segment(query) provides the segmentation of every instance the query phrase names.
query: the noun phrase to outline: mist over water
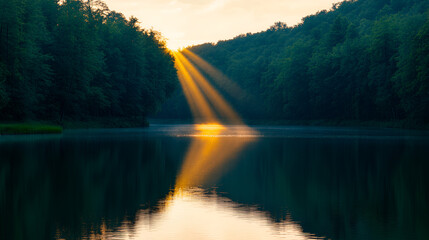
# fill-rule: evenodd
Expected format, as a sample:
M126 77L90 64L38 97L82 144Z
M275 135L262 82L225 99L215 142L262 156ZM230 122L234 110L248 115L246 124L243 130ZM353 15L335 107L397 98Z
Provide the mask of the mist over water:
M255 127L250 133L248 127L228 126L216 135L211 133L209 138L202 138L193 125L155 125L145 129L77 130L54 136L0 136L0 239L319 239L427 239L429 232L428 227L429 178L426 173L429 168L429 138L427 133L399 130L375 130L342 128L290 127ZM193 144L200 146L220 146L211 159L212 162L228 152L223 150L235 143L240 147L221 164L215 166L214 174L207 174L197 182L182 181L183 185L179 186L180 179L190 179L200 173L186 170L186 162Z

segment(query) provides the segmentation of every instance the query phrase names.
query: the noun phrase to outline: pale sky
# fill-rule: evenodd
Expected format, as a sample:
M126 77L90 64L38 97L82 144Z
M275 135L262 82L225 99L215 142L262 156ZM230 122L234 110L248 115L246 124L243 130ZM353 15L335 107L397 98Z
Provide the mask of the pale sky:
M152 28L157 31L160 31L167 40L168 47L173 50L182 47L209 42L215 42L222 40L230 39L240 34L259 32L265 30L278 21L286 22L288 26L293 26L300 22L303 17L315 13L320 10L331 8L333 3L340 1L338 0L104 0L111 10L123 13L127 17L134 16L138 18L143 28Z

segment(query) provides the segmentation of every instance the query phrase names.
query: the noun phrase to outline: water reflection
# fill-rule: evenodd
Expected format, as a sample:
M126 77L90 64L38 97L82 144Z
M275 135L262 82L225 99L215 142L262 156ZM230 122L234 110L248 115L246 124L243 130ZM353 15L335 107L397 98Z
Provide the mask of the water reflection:
M230 154L230 158L220 169L218 174L197 182L188 182L178 189L177 180L185 172L184 164L194 140L200 140L202 146L210 137L191 137L200 134L191 126L156 126L148 129L124 130L75 131L51 138L0 137L0 239L137 239L169 237L176 239L229 238L237 239L263 235L263 239L311 239L317 236L332 239L426 239L429 235L429 177L427 173L429 169L429 138L423 134L406 133L399 131L359 131L352 129L291 128L257 128L257 140L246 142L238 154ZM246 141L247 132L238 128L231 128L223 133L206 135L221 136L219 141L230 139Z
M125 224L117 231L92 236L90 239L203 239L294 239L298 240L311 239L319 239L311 234L303 233L302 228L291 220L287 220L274 225L267 214L249 206L237 204L226 198L218 196L215 192L211 192L198 188L191 188L186 190L181 189L179 192L174 192L161 203L163 210L154 214L150 214L145 210L139 211L136 225Z

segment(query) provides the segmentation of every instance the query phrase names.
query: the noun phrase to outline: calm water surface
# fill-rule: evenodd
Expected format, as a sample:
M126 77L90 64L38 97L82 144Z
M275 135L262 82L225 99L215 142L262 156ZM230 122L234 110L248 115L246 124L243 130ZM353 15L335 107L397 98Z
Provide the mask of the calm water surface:
M219 129L201 129L192 125L153 125L148 129L67 130L61 135L39 136L0 136L0 239L247 239L429 239L429 132L338 128L294 127L256 127L252 129L238 126L223 127Z

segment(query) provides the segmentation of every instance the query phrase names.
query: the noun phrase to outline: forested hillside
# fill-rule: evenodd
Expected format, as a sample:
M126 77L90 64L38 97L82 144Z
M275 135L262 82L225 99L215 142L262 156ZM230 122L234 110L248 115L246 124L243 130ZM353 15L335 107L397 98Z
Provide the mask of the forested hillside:
M314 120L343 121L402 121L412 125L429 124L429 0L354 0L337 3L328 11L321 11L313 15L305 17L300 24L290 27L284 23L278 22L264 32L241 35L231 40L190 47L189 49L219 69L242 87L248 93L242 96L229 96L231 101L238 111L247 119L275 119L301 121ZM178 104L181 96L175 96L176 100L167 106L171 109L182 109ZM165 111L164 116L170 115Z
M85 121L91 118L130 118L144 117L158 109L160 105L176 88L177 78L173 59L159 33L140 28L136 18L126 19L122 14L109 10L105 4L100 1L66 0L0 0L0 121L44 120L58 122L69 121Z

